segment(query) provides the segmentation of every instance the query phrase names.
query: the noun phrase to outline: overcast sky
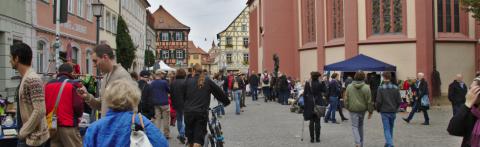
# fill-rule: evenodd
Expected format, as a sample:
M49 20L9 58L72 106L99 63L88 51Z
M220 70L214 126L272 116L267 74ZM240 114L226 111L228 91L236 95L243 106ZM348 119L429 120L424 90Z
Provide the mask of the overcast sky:
M206 51L208 51L211 47L212 39L217 43L219 42L216 39L216 34L225 29L241 12L246 6L246 0L148 0L151 6L149 9L152 13L159 8L160 4L170 13L181 22L191 28L189 39L194 41L195 44L200 47Z

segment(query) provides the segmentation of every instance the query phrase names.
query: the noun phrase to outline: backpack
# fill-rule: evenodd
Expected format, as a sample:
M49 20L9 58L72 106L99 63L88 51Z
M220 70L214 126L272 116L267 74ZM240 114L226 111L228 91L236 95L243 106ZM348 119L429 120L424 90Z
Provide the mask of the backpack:
M263 83L267 85L268 83L269 85L269 79L268 75L265 75L262 81L263 81Z

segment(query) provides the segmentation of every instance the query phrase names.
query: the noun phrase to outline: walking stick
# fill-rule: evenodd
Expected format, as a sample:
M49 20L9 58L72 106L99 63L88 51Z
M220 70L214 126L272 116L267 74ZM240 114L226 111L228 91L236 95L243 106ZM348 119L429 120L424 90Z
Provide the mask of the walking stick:
M304 122L306 121L302 120L302 130L301 139L302 143L304 139Z

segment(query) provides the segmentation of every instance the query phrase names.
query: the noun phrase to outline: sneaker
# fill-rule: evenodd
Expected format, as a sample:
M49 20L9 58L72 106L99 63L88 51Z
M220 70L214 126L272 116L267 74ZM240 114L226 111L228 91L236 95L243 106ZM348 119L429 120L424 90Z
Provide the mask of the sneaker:
M425 122L423 123L421 124L423 125L429 125L429 122Z
M320 142L320 138L316 138L316 141L317 143Z

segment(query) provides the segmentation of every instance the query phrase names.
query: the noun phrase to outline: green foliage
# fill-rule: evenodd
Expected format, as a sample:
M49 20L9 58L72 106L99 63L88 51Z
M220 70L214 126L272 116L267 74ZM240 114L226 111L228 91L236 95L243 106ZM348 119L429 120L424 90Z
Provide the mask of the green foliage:
M135 50L136 50L133 44L133 42L130 35L129 34L128 26L127 25L121 16L119 16L118 20L116 42L117 49L116 54L117 60L124 68L128 70L131 66L135 57Z
M155 62L155 57L153 51L149 50L145 50L144 64L146 67L150 67L154 66Z
M468 11L473 13L473 16L476 20L480 21L480 0L462 0L461 2L463 6L464 9Z

